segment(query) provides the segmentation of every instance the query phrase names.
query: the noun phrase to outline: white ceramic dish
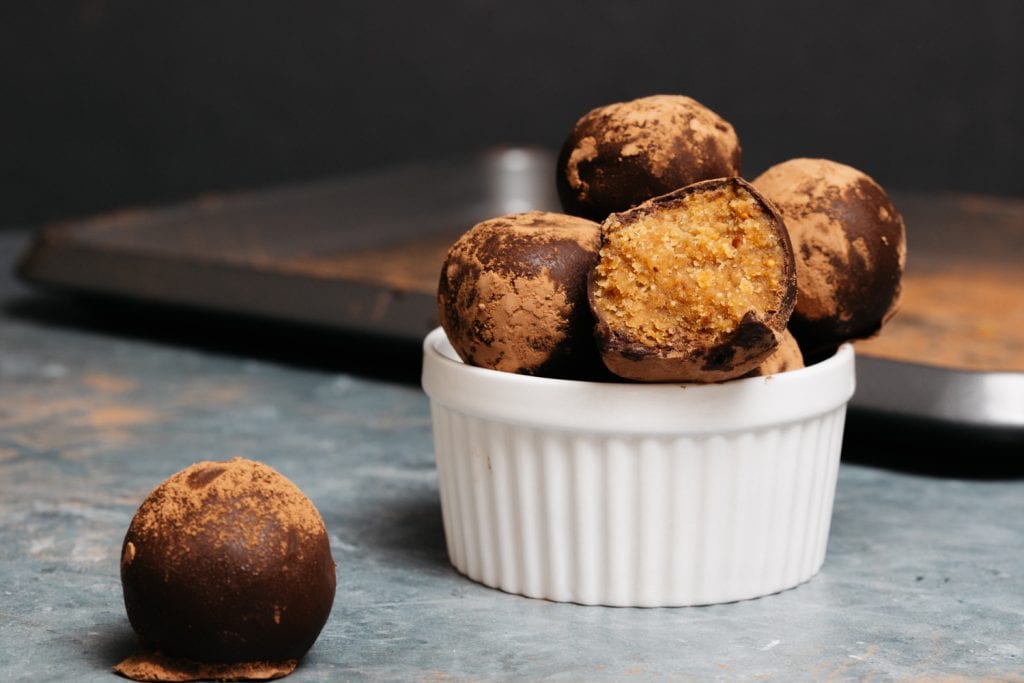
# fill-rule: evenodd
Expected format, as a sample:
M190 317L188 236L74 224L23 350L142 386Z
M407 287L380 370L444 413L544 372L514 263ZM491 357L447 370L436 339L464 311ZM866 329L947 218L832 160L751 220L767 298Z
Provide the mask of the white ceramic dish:
M469 578L504 591L557 601L622 606L680 606L726 602L763 596L798 585L816 575L825 558L846 408L855 384L853 347L845 344L832 358L802 370L711 385L600 383L547 379L493 371L462 364L439 327L424 339L423 387L430 398L446 541L451 563Z

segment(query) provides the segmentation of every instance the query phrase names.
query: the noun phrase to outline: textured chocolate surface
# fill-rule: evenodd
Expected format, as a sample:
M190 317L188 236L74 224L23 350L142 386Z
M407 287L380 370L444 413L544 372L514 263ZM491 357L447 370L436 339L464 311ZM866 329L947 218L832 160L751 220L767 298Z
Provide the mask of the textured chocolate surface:
M778 346L764 361L748 374L748 376L765 376L799 369L805 367L803 356L798 343L790 331L784 330L780 336Z
M200 462L177 473L154 490L136 512L123 543L121 563L122 586L129 619L144 646L164 654L204 662L284 661L302 657L314 643L330 612L335 592L335 569L324 524L312 503L289 481L270 467L237 457L229 462Z
M606 245L610 231L630 230L630 225L646 216L659 216L680 205L686 196L707 196L710 202L721 191L732 191L750 196L769 223L783 257L774 265L780 285L779 294L770 308L758 311L749 310L735 322L734 328L724 338L699 329L682 329L666 344L653 344L636 338L628 331L622 329L601 312L597 299L596 277L592 274L589 285L589 301L596 317L595 336L605 364L617 376L643 381L678 381L711 382L723 381L744 375L762 363L778 346L795 303L796 291L796 274L791 245L781 216L773 205L768 202L748 183L739 178L724 178L699 182L666 195L656 197L629 211L611 215L602 226L602 246ZM691 296L715 296L711 290L700 293L679 291L676 295L681 299ZM720 262L723 268L738 267L725 258ZM655 251L659 245L651 243L650 248ZM679 259L689 258L684 254L678 254Z
M626 102L611 104L594 109L580 118L565 140L557 164L557 184L560 200L567 213L602 220L611 213L626 210L650 198L705 179L740 175L741 149L734 128L716 113L689 97L676 95L656 95Z
M753 181L754 185L780 208L786 222L796 255L798 296L790 328L808 355L826 353L843 341L868 338L876 334L897 309L906 254L905 230L902 218L883 189L871 177L856 169L830 160L799 158L775 165Z
M603 371L591 333L593 322L585 295L588 272L596 262L601 228L594 222L557 213L536 211L499 217L481 222L462 235L450 248L443 266L438 289L438 311L442 326L461 359L468 364L509 372L555 377L590 378Z

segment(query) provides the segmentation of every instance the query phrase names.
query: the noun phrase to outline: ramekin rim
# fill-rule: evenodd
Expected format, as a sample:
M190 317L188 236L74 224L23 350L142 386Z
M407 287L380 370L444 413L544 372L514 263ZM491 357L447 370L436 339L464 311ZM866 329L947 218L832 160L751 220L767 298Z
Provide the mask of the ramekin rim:
M448 344L444 331L438 327L425 337L422 386L431 401L457 412L504 423L563 432L603 434L718 434L793 423L845 406L855 391L854 352L852 345L843 345L834 356L806 368L773 375L740 379L714 384L660 384L592 382L534 377L469 366L441 351L441 344Z

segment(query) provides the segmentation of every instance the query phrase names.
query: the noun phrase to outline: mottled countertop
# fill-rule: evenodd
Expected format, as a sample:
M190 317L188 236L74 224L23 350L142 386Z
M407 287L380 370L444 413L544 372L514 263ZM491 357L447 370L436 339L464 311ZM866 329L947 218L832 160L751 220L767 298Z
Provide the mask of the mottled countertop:
M701 608L639 609L584 607L518 597L477 585L451 569L445 551L427 400L415 382L416 350L408 346L319 337L308 330L289 330L130 309L98 312L26 289L9 274L26 233L0 232L0 608L0 680L116 680L110 669L135 643L122 604L118 562L120 545L132 514L147 492L172 473L198 460L245 455L275 467L303 488L324 515L339 572L334 611L317 643L290 680L638 680L664 678L679 680L1024 679L1024 479L1013 476L964 477L851 463L880 460L865 438L849 442L840 472L828 555L822 572L804 586L759 600ZM963 459L978 455L961 444Z

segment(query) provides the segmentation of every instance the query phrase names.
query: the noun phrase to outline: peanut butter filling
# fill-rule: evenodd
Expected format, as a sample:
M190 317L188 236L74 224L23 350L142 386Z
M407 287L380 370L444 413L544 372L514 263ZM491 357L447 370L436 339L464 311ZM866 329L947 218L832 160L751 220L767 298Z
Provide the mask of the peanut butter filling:
M777 310L784 297L786 252L773 218L750 192L733 184L686 195L671 203L625 216L624 222L614 215L605 226L605 237L594 279L593 300L598 313L614 330L637 342L653 346L675 345L679 340L699 338L715 345L733 333L749 311L760 319Z

